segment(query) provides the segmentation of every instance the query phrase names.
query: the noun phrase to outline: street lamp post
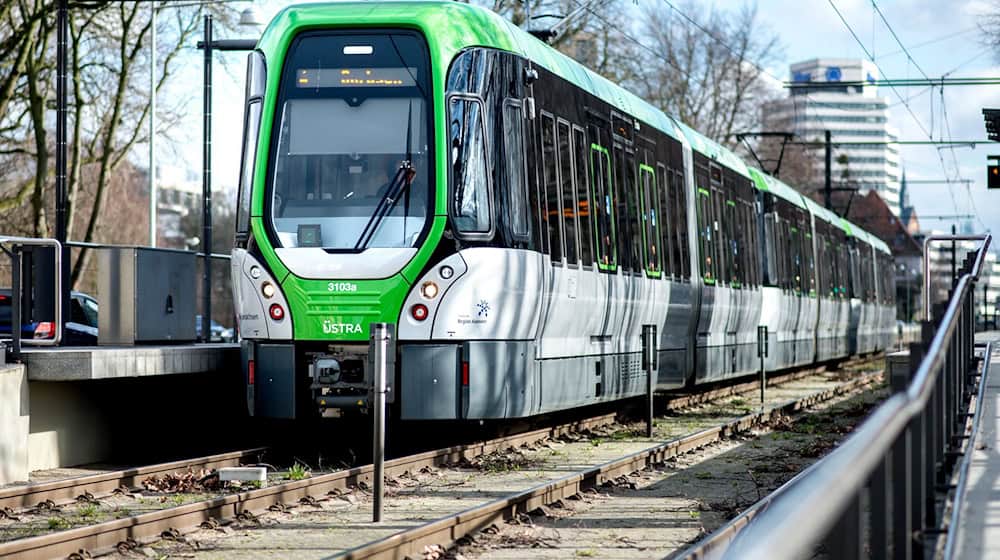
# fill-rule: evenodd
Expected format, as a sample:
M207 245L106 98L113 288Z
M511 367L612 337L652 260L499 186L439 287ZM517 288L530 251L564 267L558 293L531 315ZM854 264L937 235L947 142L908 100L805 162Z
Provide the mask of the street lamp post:
M150 73L149 78L150 82L149 133L149 222L149 247L155 247L157 243L157 210L158 198L156 178L155 146L156 134L156 88L157 12L157 5L155 1L151 5L151 24Z
M204 16L204 39L196 45L203 50L203 62L204 66L203 81L203 193L203 228L201 244L203 255L203 269L202 341L210 340L211 309L211 286L212 224L212 190L211 181L212 165L211 161L212 147L211 121L212 117L212 51L249 51L254 49L257 43L256 39L213 40L213 16L209 14ZM248 8L241 13L240 25L255 26L260 23L255 10Z

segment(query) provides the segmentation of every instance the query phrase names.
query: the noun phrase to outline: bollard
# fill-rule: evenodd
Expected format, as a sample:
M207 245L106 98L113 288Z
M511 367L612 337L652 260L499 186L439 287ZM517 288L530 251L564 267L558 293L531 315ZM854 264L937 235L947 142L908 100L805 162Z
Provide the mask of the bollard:
M654 407L655 371L657 368L657 338L656 334L657 330L655 325L642 325L642 365L647 375L647 410L646 433L647 437L652 437L653 429Z
M373 456L373 522L381 522L383 514L385 442L387 379L389 341L391 334L390 325L386 323L371 323L370 328L370 342L369 351L372 367L373 399L374 403Z
M757 331L757 353L760 360L760 399L762 412L764 407L766 378L765 363L765 359L768 355L768 327L765 325L759 325Z

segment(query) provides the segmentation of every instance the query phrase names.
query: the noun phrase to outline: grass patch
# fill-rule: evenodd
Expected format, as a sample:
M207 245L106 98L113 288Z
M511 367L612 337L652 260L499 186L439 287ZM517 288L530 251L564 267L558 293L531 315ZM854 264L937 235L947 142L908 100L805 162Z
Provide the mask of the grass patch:
M292 466L289 470L287 475L287 479L295 481L302 480L311 476L311 472L306 466L296 462Z

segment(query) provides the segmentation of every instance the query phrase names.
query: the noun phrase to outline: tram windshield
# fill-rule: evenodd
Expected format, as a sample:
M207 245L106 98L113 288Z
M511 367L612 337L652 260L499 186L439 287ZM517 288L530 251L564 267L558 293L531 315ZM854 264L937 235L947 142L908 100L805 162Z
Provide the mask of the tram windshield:
M337 250L354 250L369 247L414 247L432 213L431 130L427 50L421 37L404 31L380 34L325 33L304 34L292 45L285 63L274 122L273 169L269 182L269 202L273 228L281 247L318 247Z

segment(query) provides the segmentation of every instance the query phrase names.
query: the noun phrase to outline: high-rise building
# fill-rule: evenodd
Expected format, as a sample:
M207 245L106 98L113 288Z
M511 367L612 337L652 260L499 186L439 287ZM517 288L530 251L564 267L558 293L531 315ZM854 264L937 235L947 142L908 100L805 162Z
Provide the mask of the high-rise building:
M833 147L832 182L835 188L857 188L860 194L873 190L877 191L895 215L899 216L901 211L900 188L900 159L898 145L890 143L898 140L898 132L888 124L888 99L878 95L877 87L870 83L879 79L877 68L869 61L853 59L814 59L790 65L791 81L797 83L825 82L817 85L788 88L789 96L764 105L762 117L765 130L795 132L798 141L823 142L826 130L830 130ZM814 191L824 186L825 161L823 146L818 146L807 153L813 158L813 175L808 186Z

